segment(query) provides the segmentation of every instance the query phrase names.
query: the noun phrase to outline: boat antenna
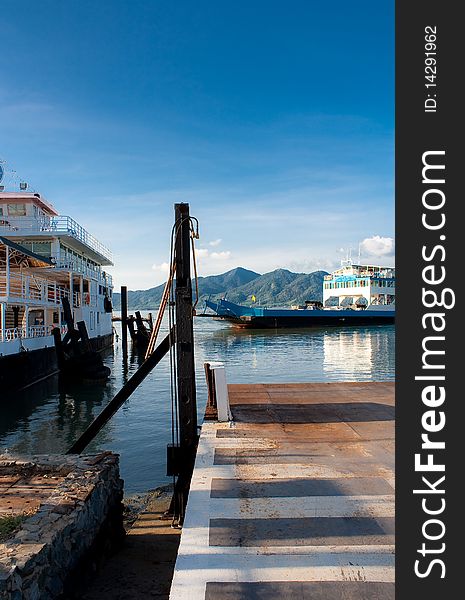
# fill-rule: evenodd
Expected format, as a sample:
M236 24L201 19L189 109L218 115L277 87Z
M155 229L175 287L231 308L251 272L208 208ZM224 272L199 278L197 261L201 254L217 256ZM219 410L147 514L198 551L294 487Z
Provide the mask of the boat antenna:
M0 157L0 191L5 191L10 188L12 192L18 190L22 192L29 191L35 193L38 191L31 187L30 184L20 177L16 170L10 168L6 160Z

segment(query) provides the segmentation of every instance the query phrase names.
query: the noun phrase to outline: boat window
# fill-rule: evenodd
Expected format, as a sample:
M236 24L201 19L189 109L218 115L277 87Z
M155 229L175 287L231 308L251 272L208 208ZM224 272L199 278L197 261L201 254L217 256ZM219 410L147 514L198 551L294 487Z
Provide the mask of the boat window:
M51 242L34 241L33 243L32 241L32 251L41 256L50 257L52 253L51 244Z
M20 245L29 250L32 252L33 250L33 243L29 241L21 240L19 241Z
M23 204L8 204L8 212L9 216L25 216L26 214L26 206L23 202Z

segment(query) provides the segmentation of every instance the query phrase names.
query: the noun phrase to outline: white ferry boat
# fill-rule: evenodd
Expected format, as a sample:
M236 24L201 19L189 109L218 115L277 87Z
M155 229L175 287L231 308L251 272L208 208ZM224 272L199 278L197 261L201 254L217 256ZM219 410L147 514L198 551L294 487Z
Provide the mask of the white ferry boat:
M113 344L111 315L112 311L112 278L103 268L113 264L111 252L69 216L60 215L52 205L38 193L28 192L25 184L21 184L22 188L19 192L4 191L0 185L0 399L4 391L21 389L58 371L53 337L51 333L53 327L65 328L62 307L62 298L68 298L75 322L84 321L94 350L100 350Z
M373 325L393 324L395 320L395 268L352 264L351 260L343 261L341 268L325 276L323 282L323 302L307 301L305 305L286 308L274 308L238 305L223 299L215 301L207 300L205 305L215 312L220 318L229 320L236 326L247 328L263 328L328 326Z
M360 308L391 311L395 310L395 269L391 267L353 264L351 258L341 262L341 267L330 274L324 277L323 288L323 303L326 307L332 298L337 298L338 306L350 305L355 308Z

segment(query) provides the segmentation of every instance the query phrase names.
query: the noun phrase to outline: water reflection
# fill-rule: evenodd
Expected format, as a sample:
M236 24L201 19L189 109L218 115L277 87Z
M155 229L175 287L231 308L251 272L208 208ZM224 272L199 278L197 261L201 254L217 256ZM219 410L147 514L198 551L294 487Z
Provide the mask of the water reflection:
M370 328L355 331L345 330L335 331L330 335L326 334L323 339L324 358L323 363L324 372L332 378L343 379L349 381L358 381L382 379L390 379L391 364L389 360L390 346L393 342L383 329Z
M234 330L225 323L202 318L195 324L198 409L200 419L207 399L203 365L206 360L225 361L228 380L237 383L357 380L392 380L394 376L394 326L334 329L260 330ZM120 339L105 357L104 363L113 370L108 384L65 385L55 376L7 399L2 399L0 407L0 447L23 453L65 452L87 426L135 371L144 359L143 353L130 348L124 361ZM127 492L142 491L166 483L165 470L166 444L171 441L170 370L169 356L166 356L106 426L89 447L89 452L110 449L121 454L121 469ZM162 340L168 328L164 324L158 340Z

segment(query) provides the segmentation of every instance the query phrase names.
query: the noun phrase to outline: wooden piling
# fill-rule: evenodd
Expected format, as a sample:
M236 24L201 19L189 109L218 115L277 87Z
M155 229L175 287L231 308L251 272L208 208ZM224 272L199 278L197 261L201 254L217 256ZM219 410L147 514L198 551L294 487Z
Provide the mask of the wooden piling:
M176 314L176 327L177 363L180 421L180 443L186 447L192 447L197 441L197 426L194 349L192 298L191 276L190 269L190 251L191 243L190 238L189 205L182 203L175 205L175 218L177 226L177 232L175 248L176 261L176 283L175 292Z
M209 362L204 363L204 367L207 385L207 395L208 393L207 402L204 418L206 420L218 420L218 414L216 394L213 371L210 366Z
M84 321L81 321L77 322L78 331L79 331L81 337L81 341L83 348L86 352L90 352L93 350L92 349L85 322Z
M136 331L134 326L134 322L135 320L133 315L130 315L126 320L127 328L129 331L132 342L136 342L137 337L136 335Z
M128 307L127 302L127 286L121 286L121 312L122 334L122 341L123 353L127 355L127 338L128 316L127 311Z
M140 346L148 344L149 338L149 332L145 326L141 315L140 311L135 311L135 318L137 326L137 344Z
M54 340L56 350L58 369L63 369L65 362L65 357L63 347L60 328L55 327L52 329L52 333Z
M183 458L176 488L176 512L182 520L186 503L198 440L195 377L193 320L190 251L191 246L190 231L189 205L184 203L175 204L175 220L176 226L175 253L176 284L175 289L177 374L179 417L180 451Z
M80 353L80 349L78 343L80 336L79 332L75 330L74 322L74 318L70 302L66 297L62 297L62 301L64 320L67 326L67 332L63 339L63 345L65 346L70 345L76 353Z

